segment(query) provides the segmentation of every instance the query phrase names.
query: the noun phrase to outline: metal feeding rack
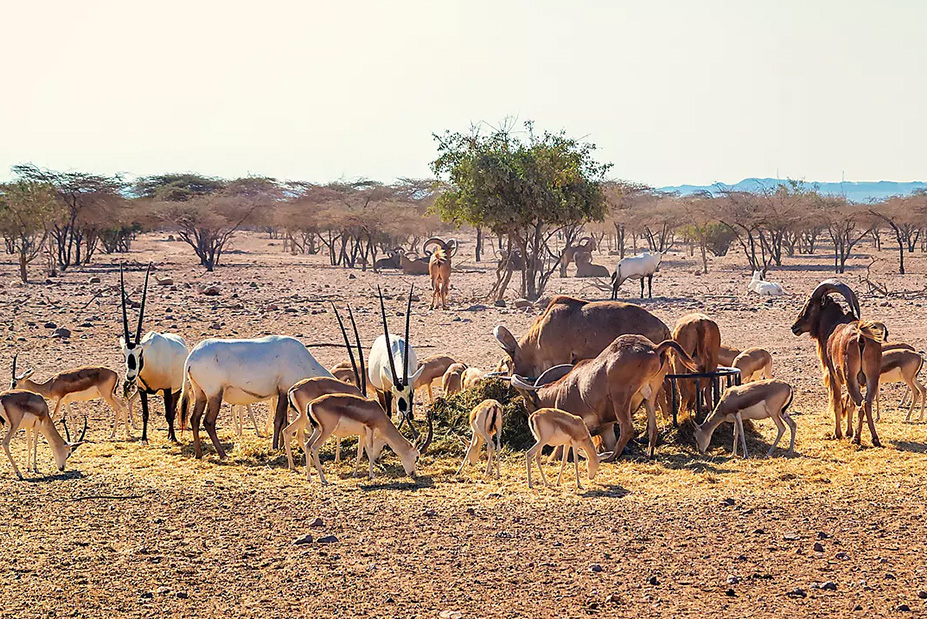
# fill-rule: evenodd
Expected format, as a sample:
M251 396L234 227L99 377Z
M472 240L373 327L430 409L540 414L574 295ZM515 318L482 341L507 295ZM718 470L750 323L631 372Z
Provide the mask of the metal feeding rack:
M725 390L733 386L739 386L741 382L741 374L739 369L729 367L719 366L715 372L697 373L667 374L665 378L669 380L671 385L671 406L673 423L674 427L678 427L679 389L676 382L682 380L694 381L696 396L696 409L695 420L697 424L704 421L701 381L710 380L712 385L713 401L717 402L723 393L720 382L725 381Z

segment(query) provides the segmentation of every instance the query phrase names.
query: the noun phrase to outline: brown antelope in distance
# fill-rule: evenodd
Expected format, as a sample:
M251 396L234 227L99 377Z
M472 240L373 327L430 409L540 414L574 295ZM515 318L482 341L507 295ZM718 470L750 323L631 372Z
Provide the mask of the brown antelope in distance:
M33 372L32 368L17 377L16 373L18 353L13 359L11 390L19 389L34 392L48 399L56 401L51 420L57 420L61 405L69 405L73 402L82 402L102 399L114 410L116 417L115 427L124 411L114 393L120 381L117 373L103 366L90 366L58 373L43 382L37 382L29 379Z
M462 363L453 363L446 371L442 378L442 387L445 397L458 393L463 390L463 377L464 373L467 369L467 365Z
M438 246L429 258L428 269L433 290L433 296L430 309L435 310L440 303L441 309L447 309L447 298L449 290L449 283L451 272L451 258L456 254L458 247L457 239L452 239L446 242L436 237L432 237L423 244L423 253L428 253L428 247L433 244Z
M483 443L486 442L487 454L487 464L485 475L490 476L493 469L494 459L496 476L500 478L501 472L498 453L501 449L501 435L503 423L503 407L498 401L491 399L486 399L471 410L468 421L472 431L471 441L463 460L456 474L460 475L467 464L475 464L479 458L480 451ZM493 444L493 436L497 440Z
M438 380L441 380L448 368L456 363L454 359L448 356L442 355L433 355L426 358L422 363L422 371L418 378L413 382L413 391L419 391L424 388L428 395L429 404L434 402L433 390L433 383Z
M575 245L571 244L567 245L561 253L559 263L559 276L563 278L567 277L567 268L574 260L577 253L587 252L590 253L596 248L595 238L586 236L580 239Z
M742 383L747 383L764 378L767 379L772 379L772 357L770 353L764 349L756 347L752 347L745 350L734 359L731 367L740 370Z
M859 302L855 294L846 284L835 279L829 279L820 283L811 294L792 326L793 333L798 336L806 332L814 339L824 375L823 380L828 393L828 407L835 419L835 438L843 438L843 419L847 421L847 433L856 444L860 444L863 421L867 421L874 446L881 446L872 416L872 403L878 393L881 370L882 347L880 341L884 335L884 325L861 322ZM852 409L842 396L844 386L849 393L852 403L859 409L857 429L853 432ZM849 305L849 310L844 310L830 295L834 293L842 295ZM859 387L860 381L866 383L866 395L864 399Z
M732 367L733 361L742 351L738 349L721 344L719 348L719 352L718 359L719 365L726 367Z
M742 445L744 458L749 458L743 426L743 419L757 420L771 418L777 426L778 434L766 456L771 456L784 433L787 425L791 433L788 453L793 454L797 427L788 412L794 394L790 385L780 380L760 380L743 385L729 388L724 394L716 407L701 426L696 428L694 435L699 451L703 454L707 451L713 432L721 423L730 422L734 423L733 456L737 455L738 437Z
M578 464L578 455L581 450L587 457L587 474L590 481L595 478L601 459L607 459L610 454L597 454L589 430L582 418L555 408L542 408L531 414L528 420L529 428L536 441L535 445L528 450L526 456L528 488L533 487L531 475L532 471L532 461L536 462L545 486L549 486L540 458L543 447L547 445L564 447L560 470L557 481L559 487L569 453L572 447L577 489L581 489Z
M38 473L37 460L38 434L45 436L53 455L57 469L64 472L67 459L83 441L87 430L87 420L85 416L83 430L78 440L72 444L65 421L64 426L68 440L62 439L55 427L45 399L35 392L23 390L13 390L0 393L0 419L7 427L7 431L2 442L3 448L18 478L24 479L12 456L9 446L12 439L19 429L25 429L27 436L27 457L26 470Z

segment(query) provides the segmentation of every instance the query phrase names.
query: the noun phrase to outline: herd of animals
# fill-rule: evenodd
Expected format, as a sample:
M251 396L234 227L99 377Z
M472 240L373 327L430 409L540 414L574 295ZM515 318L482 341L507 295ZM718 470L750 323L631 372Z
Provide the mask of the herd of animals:
M326 370L300 341L282 334L254 339L206 339L191 349L177 334L142 331L150 270L148 266L135 332L130 334L124 276L120 270L124 380L109 368L94 366L61 372L42 382L30 379L31 371L17 374L17 356L13 356L11 389L0 394L0 420L8 428L1 444L17 476L23 478L10 450L11 439L23 428L27 442L27 471L37 472L38 435L45 436L59 471L86 436L87 418L80 436L72 442L62 407L74 402L102 399L115 411L112 438L122 423L128 438L134 400L141 400L143 443L148 441L149 395L162 395L169 439L176 442L175 419L179 407L181 432L190 425L196 459L204 456L200 430L204 428L220 458L227 457L216 428L222 402L239 407L233 422L239 435L243 429L242 407L246 407L259 434L250 404L273 401L273 448L285 448L289 467L295 469L291 446L294 435L304 448L307 480L314 466L322 483L326 482L318 451L329 438L336 438L336 461L340 459L340 438L358 436L355 475L366 452L370 478L383 446L389 446L398 456L406 473L414 476L419 457L433 438L433 418L427 414L427 431L419 432L413 409L416 392L424 392L433 403L433 385L439 381L446 397L491 377L508 381L524 397L529 414L528 426L537 443L526 454L528 486L533 486L532 469L536 463L547 486L540 455L544 446L554 446L561 462L558 485L571 454L579 488L579 454L586 456L588 479L593 479L601 461L612 461L622 453L633 433L633 415L643 406L646 412L649 458L657 447L657 409L669 414L667 374L714 373L721 367L736 369L742 383L717 394L709 381L680 380L680 408L690 408L699 397L712 411L694 433L697 448L705 454L715 428L727 421L734 426L733 452L748 455L742 420L771 419L779 431L767 455L772 455L787 428L790 432L789 454L794 452L796 425L789 412L794 393L788 383L772 378L772 356L758 346L741 351L723 345L718 324L700 312L681 317L673 330L641 306L617 301L588 301L565 296L555 297L520 340L501 324L492 331L506 355L493 371L482 371L443 354L419 360L410 340L411 289L406 303L404 336L390 334L383 294L378 290L383 332L365 352L350 304L346 308L353 340L338 308L332 304L349 359ZM837 439L845 435L860 443L865 422L874 445L880 445L872 409L881 382L904 382L911 392L908 420L919 398L923 420L925 392L917 377L924 361L910 344L887 342L888 330L883 323L862 320L857 296L846 284L834 279L821 282L812 292L791 328L795 335L809 334L816 344ZM458 472L477 461L485 443L487 454L486 475L499 475L503 405L487 399L470 412L471 441ZM455 241L429 240L428 269L433 289L432 308L446 307ZM621 283L632 276L650 282L661 261L659 253L623 258L612 277L614 298ZM749 287L759 294L782 294L781 286L764 281L761 272L755 272ZM55 424L59 418L66 435L62 439ZM125 406L117 394L121 382ZM412 441L401 432L406 424ZM588 252L577 249L571 259ZM846 307L833 298L843 296Z

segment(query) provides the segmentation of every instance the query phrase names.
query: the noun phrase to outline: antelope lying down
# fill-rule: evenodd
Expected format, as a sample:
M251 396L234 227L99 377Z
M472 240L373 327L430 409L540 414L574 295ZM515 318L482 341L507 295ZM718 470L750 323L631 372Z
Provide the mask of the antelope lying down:
M791 434L788 454L794 453L796 426L787 410L792 401L793 393L790 385L780 380L762 380L728 389L702 426L697 427L694 434L699 451L703 454L707 451L713 432L723 422L734 422L734 431L733 454L737 456L737 445L739 436L745 458L749 457L743 427L743 419L757 420L771 418L778 428L778 434L766 456L771 456L788 425Z
M18 479L24 479L8 447L19 429L25 429L27 437L27 457L26 470L38 473L37 460L37 451L38 437L40 433L45 437L53 454L56 466L59 471L64 471L66 462L75 449L82 444L87 430L87 420L85 416L83 430L78 440L72 443L64 421L67 441L61 438L55 427L46 402L42 396L31 391L21 390L10 390L0 394L0 420L8 428L2 442L3 448Z

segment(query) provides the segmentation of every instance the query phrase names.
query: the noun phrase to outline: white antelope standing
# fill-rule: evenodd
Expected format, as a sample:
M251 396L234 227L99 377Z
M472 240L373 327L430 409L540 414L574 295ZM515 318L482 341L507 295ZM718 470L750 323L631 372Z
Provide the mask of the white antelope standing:
M412 423L414 419L413 410L414 391L413 386L424 370L424 366L419 366L416 352L409 342L410 319L413 288L410 289L407 303L404 338L389 333L382 293L378 285L378 290L384 334L376 339L371 348L367 364L369 384L375 389L379 402L389 416L392 412L392 401L396 400L396 409L399 415L399 428L408 420L413 435L418 439L418 434ZM420 449L423 452L430 442L430 436ZM396 369L401 367L401 375Z
M221 459L227 457L216 433L216 421L223 401L233 405L243 405L278 398L274 421L273 448L280 447L280 436L287 419L287 394L290 388L302 379L318 376L331 376L302 343L292 337L275 335L254 339L208 339L201 342L190 352L184 367L185 380L181 397L181 429L185 427L188 416L188 401L191 396L195 399L191 420L196 458L202 458L202 449L199 436L200 421L205 414L203 425Z
M654 273L658 271L663 254L659 252L645 252L638 255L621 259L612 275L612 300L616 300L618 296L618 290L624 281L633 278L640 279L641 287L641 298L644 298L644 281L646 277L648 288L648 296L652 299L652 283Z
M151 264L148 265L134 340L130 334L127 313L127 305L123 269L120 265L120 292L122 308L123 332L120 342L125 360L126 368L123 392L127 400L126 435L130 435L128 421L132 418L132 403L137 398L141 400L142 416L142 442L148 442L149 396L160 392L163 398L165 414L168 427L168 440L177 442L174 426L177 404L183 385L183 368L189 351L185 341L180 335L150 331L141 338ZM118 416L111 437L117 434Z
M67 459L83 441L87 430L87 418L85 417L83 430L78 441L71 443L66 423L64 424L67 440L62 439L54 425L45 399L39 394L24 390L10 390L0 394L0 420L8 428L1 444L18 479L23 479L9 448L11 440L20 429L25 429L27 437L27 457L26 470L38 473L37 460L38 434L45 436L54 457L56 466L59 471L64 471Z

